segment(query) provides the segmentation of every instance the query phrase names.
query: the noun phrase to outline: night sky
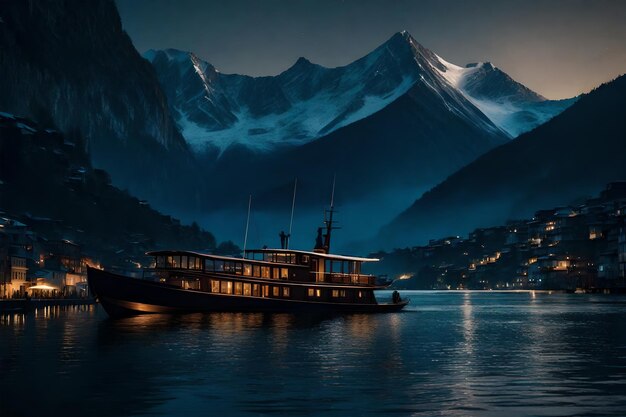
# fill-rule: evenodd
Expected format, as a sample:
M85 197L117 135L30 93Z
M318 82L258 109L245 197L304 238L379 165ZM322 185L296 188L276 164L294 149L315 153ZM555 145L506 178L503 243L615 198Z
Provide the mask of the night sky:
M141 53L151 48L160 49L171 47L194 52L223 72L253 75L275 75L287 69L301 56L321 65L332 67L345 65L369 52L400 30L406 29L421 43L449 61L461 65L478 61L490 61L517 80L548 98L564 98L576 95L626 72L626 1L594 1L572 0L539 1L483 0L463 1L305 0L231 0L222 2L201 0L117 0L124 27Z

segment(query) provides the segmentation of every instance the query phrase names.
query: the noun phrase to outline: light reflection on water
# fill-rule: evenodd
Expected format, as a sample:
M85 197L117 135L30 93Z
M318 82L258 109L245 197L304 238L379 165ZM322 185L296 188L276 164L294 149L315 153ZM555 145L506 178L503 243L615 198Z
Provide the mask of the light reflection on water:
M146 315L111 321L99 307L47 308L25 314L0 315L0 415L88 414L94 416L163 415L251 415L281 414L292 415L545 416L624 415L626 400L626 297L529 293L438 292L402 292L412 299L407 312L384 315L350 315L334 317L315 317L280 314L232 314Z

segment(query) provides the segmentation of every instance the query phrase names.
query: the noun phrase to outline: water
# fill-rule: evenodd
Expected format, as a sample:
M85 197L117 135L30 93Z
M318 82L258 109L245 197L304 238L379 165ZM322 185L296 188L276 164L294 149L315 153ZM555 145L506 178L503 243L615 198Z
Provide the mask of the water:
M339 317L297 317L289 315L239 314L146 315L117 321L109 320L100 307L51 308L24 315L0 315L0 416L80 415L99 416L199 416L328 415L332 416L383 415L411 416L623 416L626 409L626 296L464 292L402 292L412 300L407 312L385 315L351 315Z

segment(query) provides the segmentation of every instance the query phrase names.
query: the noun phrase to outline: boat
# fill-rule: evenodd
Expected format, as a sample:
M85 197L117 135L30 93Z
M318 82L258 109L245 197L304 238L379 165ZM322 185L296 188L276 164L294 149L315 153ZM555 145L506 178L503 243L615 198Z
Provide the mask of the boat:
M243 257L222 256L182 250L159 250L146 253L155 260L150 268L145 269L143 278L131 277L96 268L88 268L88 281L92 293L111 318L149 313L225 312L354 313L383 313L400 311L408 304L408 300L403 300L396 291L391 302L378 303L374 291L389 287L390 282L378 283L375 276L362 274L362 265L379 259L329 254L331 232L334 228L332 218L333 209L331 204L329 220L325 221L326 233L322 234L323 227L319 227L314 251L293 250L288 248L288 237L281 232L281 248L273 249L269 248L246 250L244 245Z

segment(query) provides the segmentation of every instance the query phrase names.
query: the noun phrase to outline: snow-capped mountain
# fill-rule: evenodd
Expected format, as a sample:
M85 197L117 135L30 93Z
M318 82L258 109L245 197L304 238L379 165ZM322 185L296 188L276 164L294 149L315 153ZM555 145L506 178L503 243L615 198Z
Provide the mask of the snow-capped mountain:
M466 97L498 126L511 136L515 137L534 128L550 119L564 110L575 102L576 98L560 100L549 100L515 81L509 76L489 62L483 63L472 63L462 67L450 63L439 57L446 69L440 73L447 79L449 83L464 93Z
M301 58L289 69L274 77L252 77L234 74L224 74L192 53L175 50L148 51L144 56L153 64L166 93L175 118L184 137L196 151L215 146L222 151L234 144L241 144L253 149L268 150L283 146L307 143L380 111L406 93L417 83L424 83L441 97L448 110L471 120L473 124L489 131L501 129L514 136L539 124L568 106L567 102L556 105L518 83L490 64L475 64L462 67L451 64L421 45L406 31L397 34L366 56L346 66L328 69Z

